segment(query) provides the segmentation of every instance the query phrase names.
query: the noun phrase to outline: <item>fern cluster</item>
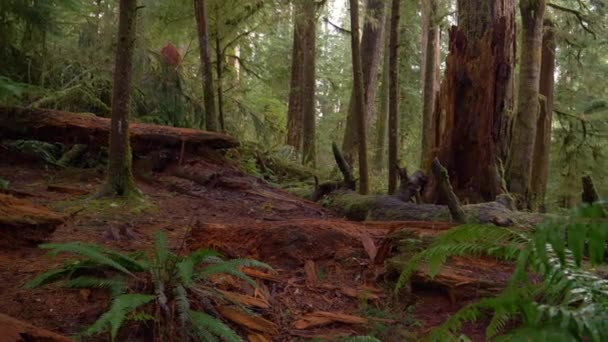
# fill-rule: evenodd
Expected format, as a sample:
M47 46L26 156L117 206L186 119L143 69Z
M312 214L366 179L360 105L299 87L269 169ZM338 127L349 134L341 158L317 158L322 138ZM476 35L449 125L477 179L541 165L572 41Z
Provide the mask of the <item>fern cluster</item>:
M158 232L155 237L153 254L149 255L142 253L128 255L97 245L77 242L56 244L44 244L39 247L49 250L51 255L62 253L70 253L84 258L66 262L63 266L46 272L36 277L26 284L26 288L33 288L54 282L69 288L103 288L109 291L111 298L110 308L83 332L88 336L108 331L112 340L117 338L119 331L127 320L143 324L154 322L153 339L161 341L182 340L191 338L198 341L242 341L238 334L220 320L204 312L191 309L196 303L193 298L205 302L212 298L216 300L230 300L217 291L209 281L209 277L219 274L229 275L255 285L254 281L238 269L242 267L257 267L271 269L268 265L254 260L246 259L223 260L215 251L201 249L184 256L172 253L168 247L166 236Z
M608 341L608 281L591 270L591 265L604 264L608 238L608 223L600 205L580 209L568 219L548 222L527 233L499 227L466 225L458 227L439 237L429 248L413 257L404 267L397 288L406 283L414 270L422 263L427 263L431 276L436 275L449 256L484 255L515 261L515 269L505 289L495 297L485 298L466 306L454 314L445 322L431 332L428 339L434 341L445 341L447 336L456 341L463 323L487 317L491 318L486 330L486 339L542 341L546 340L567 341Z

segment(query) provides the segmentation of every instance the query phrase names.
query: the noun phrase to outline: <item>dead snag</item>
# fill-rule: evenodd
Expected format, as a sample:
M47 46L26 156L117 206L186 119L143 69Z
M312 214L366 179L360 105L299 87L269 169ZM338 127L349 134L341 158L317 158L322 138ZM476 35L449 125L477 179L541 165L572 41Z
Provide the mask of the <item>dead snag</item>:
M400 182L398 191L396 195L398 198L405 202L410 202L421 203L420 193L423 191L427 183L428 179L420 169L410 176L409 177L406 168L400 168L396 166Z
M312 200L316 202L326 195L334 191L342 189L343 190L350 190L354 191L356 188L356 181L352 175L352 170L350 166L343 156L336 144L332 142L332 148L335 160L338 167L343 176L343 182L332 181L321 183L319 183L318 179L315 175L315 189L312 196Z
M586 175L582 177L582 188L583 186L582 198L582 202L590 205L594 203L599 201L599 195L593 181L592 177L590 175Z
M448 208L453 219L457 222L462 223L466 222L465 213L460 205L458 197L455 194L453 190L449 180L449 176L447 170L442 166L436 157L432 162L431 166L433 174L437 180L438 188L440 192L440 196L445 198L447 202Z

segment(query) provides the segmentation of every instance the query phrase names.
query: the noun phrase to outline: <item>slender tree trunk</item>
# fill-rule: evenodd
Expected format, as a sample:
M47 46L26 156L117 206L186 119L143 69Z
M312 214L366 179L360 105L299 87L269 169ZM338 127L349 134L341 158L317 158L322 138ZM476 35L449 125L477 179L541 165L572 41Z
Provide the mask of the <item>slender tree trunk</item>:
M383 66L381 79L381 83L379 91L379 100L380 104L377 117L376 126L376 144L374 162L374 168L378 173L383 169L385 161L385 146L387 134L387 124L389 105L389 54L390 20L387 15L385 18L385 27L384 31L386 32L384 39L385 43L383 55Z
M131 196L140 194L136 188L132 173L132 157L129 138L130 86L131 88L133 55L136 29L137 5L137 0L120 0L118 39L113 80L112 108L109 153L108 178L99 195L106 196Z
M507 172L507 178L510 191L515 195L518 208L526 208L530 207L532 166L536 133L536 124L540 113L539 94L543 22L546 0L520 0L520 6L522 21L522 45L521 49L518 106L513 129L513 135Z
M223 98L222 75L222 67L223 69L222 60L223 59L218 28L216 26L216 35L215 39L216 53L216 65L217 81L218 111L219 116L218 116L220 128L221 132L225 132L225 126L223 108Z
M423 22L423 35L422 44L423 58L421 62L422 81L423 87L422 144L421 167L429 175L431 159L427 159L432 155L435 148L436 136L437 129L436 125L438 121L435 116L436 112L435 109L437 94L439 91L439 72L440 38L440 32L436 17L438 9L438 0L422 0L423 6L422 14Z
M399 69L398 52L399 32L400 10L400 0L392 0L389 49L389 106L388 129L388 169L389 173L388 178L388 190L389 194L393 194L397 186L398 142L399 120L398 121L399 109Z
M365 115L364 111L365 105L363 83L363 74L361 62L361 54L359 40L359 0L350 0L351 36L352 61L353 69L353 83L355 104L354 109L357 115L359 139L358 149L359 169L359 192L366 195L369 191L369 181L368 172L367 153L366 134Z
M367 0L366 18L364 24L360 49L362 56L362 65L364 96L364 110L366 129L366 133L373 115L373 106L378 82L378 71L380 64L383 39L383 25L386 9L386 0ZM343 152L347 161L352 165L357 150L358 140L357 118L354 106L357 100L354 97L354 88L351 94L344 138L343 143Z
M545 200L549 169L551 137L551 131L553 104L554 76L555 66L555 54L556 50L554 24L549 20L545 20L544 27L541 62L540 81L540 93L544 98L538 120L532 171L532 191L534 199L533 206L541 212L546 212L546 205Z
M514 0L458 0L458 25L450 29L450 45L447 59L445 76L441 86L435 117L438 121L436 137L438 148L432 151L431 161L436 154L449 173L453 188L457 196L465 203L473 203L494 200L497 195L505 191L503 183L502 163L508 151L510 114L513 106L513 82L515 27L515 11ZM426 199L430 201L443 201L435 196L436 180L432 177L427 188Z
M302 152L302 106L301 85L303 77L303 53L301 45L302 23L302 7L300 3L295 3L293 19L294 25L291 74L289 100L287 118L287 135L286 144L292 146L298 152Z
M316 167L316 103L315 99L316 53L316 2L313 0L308 0L303 3L304 29L302 36L302 52L303 56L302 61L302 129L303 147L302 164Z
M194 0L194 8L197 25L197 29L199 41L200 58L201 64L202 81L204 97L205 111L205 128L209 131L216 131L217 129L215 101L214 96L215 89L213 84L212 67L209 48L209 41L207 20L206 15L205 0Z

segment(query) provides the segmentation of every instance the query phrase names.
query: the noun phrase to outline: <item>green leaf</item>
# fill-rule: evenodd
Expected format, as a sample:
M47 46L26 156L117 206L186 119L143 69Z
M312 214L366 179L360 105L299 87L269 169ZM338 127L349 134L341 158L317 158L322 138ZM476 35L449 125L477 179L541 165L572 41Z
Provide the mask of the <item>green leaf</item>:
M587 225L579 223L573 223L567 226L567 231L568 247L572 252L575 262L579 267L583 257L587 232Z
M608 224L604 223L592 223L588 225L589 229L589 255L592 263L596 264L600 264L604 262L604 257L606 249L606 242L608 239Z
M190 318L196 332L197 331L206 331L212 334L221 338L226 341L231 342L239 342L243 341L235 332L222 322L218 320L207 314L200 312L190 310Z
M86 257L102 266L107 266L131 276L135 275L122 265L105 254L105 248L91 244L86 244L79 242L72 242L74 243L46 244L40 245L40 248L51 250L50 254L55 255L62 252L75 254Z
M108 326L110 329L111 340L114 341L121 326L128 314L141 306L150 302L156 298L152 295L136 294L124 294L113 299L110 309L106 312L95 322L91 326L85 330L85 335L91 335L104 331Z
M54 282L59 280L70 273L71 269L64 267L56 269L50 270L44 273L37 276L33 279L26 283L24 287L30 289Z

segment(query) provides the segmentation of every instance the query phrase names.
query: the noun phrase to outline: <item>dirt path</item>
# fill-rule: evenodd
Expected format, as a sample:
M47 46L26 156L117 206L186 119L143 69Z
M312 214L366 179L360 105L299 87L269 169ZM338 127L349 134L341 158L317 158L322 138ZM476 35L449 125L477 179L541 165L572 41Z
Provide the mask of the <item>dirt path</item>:
M200 169L220 171L232 177L228 186L205 186L164 173L137 183L147 198L146 204L127 207L121 202L86 201L87 196L67 193L93 193L102 182L102 174L94 170L54 170L33 162L24 162L21 156L0 160L0 177L9 180L12 189L16 189L29 200L67 214L70 218L52 234L51 242L82 241L97 243L126 251L146 249L151 246L153 233L160 230L166 233L172 246L179 246L186 238L190 248L212 247L230 257L254 257L270 264L278 270L278 275L271 279L259 279L259 283L271 306L257 312L279 325L279 334L273 337L273 341L291 341L303 338L371 334L385 341L415 340L418 333L437 323L462 304L450 302L447 294L426 290L395 299L382 267L374 265L363 240L369 239L379 245L389 229L396 225L391 223L377 224L354 223L337 219L335 215L316 205L270 187L251 177L244 176L230 165L199 160L189 165ZM106 301L103 294L49 287L33 290L20 288L29 278L58 264L60 260L47 258L37 247L17 247L0 247L0 312L66 335L75 334L92 321L105 309ZM326 323L318 326L301 323L315 319L318 312L347 314L365 318L365 324Z

